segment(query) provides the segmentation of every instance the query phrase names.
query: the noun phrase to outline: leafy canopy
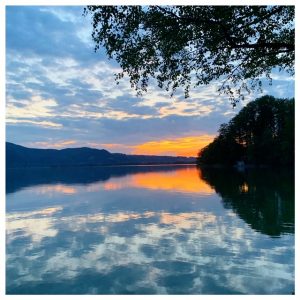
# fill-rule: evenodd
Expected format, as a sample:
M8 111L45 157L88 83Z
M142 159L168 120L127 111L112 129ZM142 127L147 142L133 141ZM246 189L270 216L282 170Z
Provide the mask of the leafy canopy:
M222 124L219 129L219 134L214 141L199 151L198 162L204 164L225 164L234 165L237 161L242 160L250 164L277 165L294 165L294 147L295 143L294 126L294 99L277 99L271 96L264 96L251 102L246 106L233 118L226 124Z
M295 32L294 23L294 6L86 6L84 14L91 13L93 28L92 37L95 43L95 52L103 45L110 59L114 57L124 71L116 75L117 81L123 77L125 73L129 75L131 86L135 88L139 94L146 91L151 78L156 78L159 87L164 88L172 94L179 87L183 87L187 98L191 87L206 85L215 80L222 80L222 84L219 88L218 92L228 94L233 103L244 98L244 94L254 90L261 90L261 77L267 77L271 81L271 70L275 67L293 74L294 70L294 36Z

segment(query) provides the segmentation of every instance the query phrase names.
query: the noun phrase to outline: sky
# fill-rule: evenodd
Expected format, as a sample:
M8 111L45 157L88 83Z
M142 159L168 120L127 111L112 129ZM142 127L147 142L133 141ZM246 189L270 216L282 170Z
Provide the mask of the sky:
M199 150L213 140L220 125L229 121L245 105L250 101L265 94L286 98L294 97L294 79L286 74L273 71L273 86L264 85L262 94L254 93L234 109L227 97L218 94L217 89L221 82L215 82L207 86L202 86L192 90L188 99L184 99L183 93L178 92L172 99L167 92L157 87L153 81L147 93L139 97L131 87L128 78L121 80L117 86L113 75L121 70L115 60L108 60L103 48L95 53L91 33L92 29L90 17L82 15L84 7L74 6L6 6L6 141L29 147L58 149L84 146L131 154L173 155L196 156Z

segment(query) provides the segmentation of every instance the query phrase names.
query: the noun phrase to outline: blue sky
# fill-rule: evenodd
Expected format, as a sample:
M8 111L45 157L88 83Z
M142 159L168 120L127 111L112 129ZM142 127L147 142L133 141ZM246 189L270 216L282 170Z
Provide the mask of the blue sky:
M135 91L131 89L128 78L123 79L117 86L113 75L119 71L119 67L115 61L108 60L103 49L95 53L91 33L92 28L89 17L83 17L83 7L41 6L7 6L6 11L6 140L26 146L42 148L59 148L85 146L107 149L112 152L136 153L163 154L185 154L189 145L196 148L195 155L202 144L213 138L220 124L228 121L249 101L264 94L287 98L294 96L294 79L283 73L273 73L273 86L265 85L263 94L253 94L233 109L227 97L218 95L217 90L218 82L192 90L190 98L186 99L179 92L171 99L168 93L160 89L153 83L146 94L137 98ZM179 147L185 150L180 152Z

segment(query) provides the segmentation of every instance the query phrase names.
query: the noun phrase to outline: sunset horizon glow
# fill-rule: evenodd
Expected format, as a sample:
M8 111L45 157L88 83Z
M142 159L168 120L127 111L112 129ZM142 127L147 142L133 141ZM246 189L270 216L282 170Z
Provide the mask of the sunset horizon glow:
M213 141L214 137L213 135L201 135L199 136L191 136L179 138L171 139L164 139L156 141L151 141L138 145L136 145L133 154L146 155L166 155L187 156L196 157L199 151L204 147Z
M65 140L53 142L38 142L32 143L28 146L35 148L46 149L63 149L71 147L74 148L85 147L89 147L99 149L104 149L110 152L114 153L118 152L127 154L138 155L176 156L196 157L201 149L213 141L215 135L209 135L205 134L205 135L181 137L182 138L169 138L158 140L153 140L143 143L134 145L122 144L113 144L89 143L81 145L79 141L73 140Z
M171 98L169 91L159 88L152 80L146 92L138 96L135 90L131 88L129 79L126 75L117 86L114 75L121 71L121 66L113 59L109 60L102 46L95 54L92 33L91 20L89 16L83 17L83 6L7 6L6 11L6 141L27 147L55 149L85 147L107 150L112 153L147 155L188 156L196 157L199 151L214 139L221 124L226 123L233 117L249 102L263 94L257 93L248 95L233 108L227 95L219 94L218 89L222 83L217 81L190 90L189 98L185 98L183 88L179 87ZM294 77L274 69L273 85L282 87L280 89L265 85L263 93L279 97L289 98L294 96Z

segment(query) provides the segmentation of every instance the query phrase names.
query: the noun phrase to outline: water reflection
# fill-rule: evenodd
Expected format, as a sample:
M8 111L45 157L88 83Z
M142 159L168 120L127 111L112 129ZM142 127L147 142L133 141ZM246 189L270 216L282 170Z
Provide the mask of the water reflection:
M258 183L254 186L249 174L228 184L228 173L223 173L223 181L229 185L226 189L214 178L218 175L208 170L199 173L197 169L192 167L171 167L167 170L149 168L149 173L144 170L131 170L115 177L106 170L106 180L99 179L100 171L91 170L93 177L87 171L68 179L67 176L53 175L50 181L38 180L35 174L32 182L28 179L17 187L14 183L15 192L7 193L6 286L7 294L290 294L294 287L294 238L292 234L285 234L276 239L271 238L268 230L253 230L255 225L247 226L248 219L255 223L249 216L245 217L240 211L236 194L245 195L250 194L260 189ZM220 194L225 195L222 199L214 192L213 187ZM280 196L287 201L287 195L282 191ZM260 202L254 205L250 203L250 209L258 207ZM262 208L263 223L267 222ZM88 180L83 179L83 173L87 174ZM277 218L277 215L271 214L270 218ZM292 233L281 229L281 233ZM187 185L181 181L191 181Z
M56 184L63 183L64 185L85 184L85 185L97 182L105 182L112 178L116 179L116 178L121 177L123 181L128 175L145 173L149 176L152 171L158 175L159 172L167 173L184 169L190 169L184 165L162 165L160 166L123 166L101 167L92 167L46 168L24 168L6 169L6 193L12 193L26 187L49 184ZM195 182L195 178L191 179ZM173 177L177 179L177 176Z
M29 174L27 169L12 169L7 172L7 193L14 192L25 187L39 185L38 191L36 188L34 189L40 193L55 193L74 194L78 192L77 188L65 184L85 184L87 191L98 191L103 189L108 190L118 190L126 188L143 188L157 190L168 190L178 192L204 193L213 194L213 188L203 180L199 180L197 172L202 172L193 167L183 166L179 166L133 167L125 167L79 168L64 170L62 175L59 168L39 168L31 169Z
M232 169L221 169L205 168L199 171L200 178L210 184L221 197L225 208L230 208L244 220L254 229L268 235L276 237L284 233L294 233L294 175L292 170L287 170L251 169L243 172L239 172Z
M214 192L213 188L203 180L199 180L198 176L198 172L196 168L192 167L180 167L179 169L169 170L167 173L165 170L161 171L151 172L147 172L135 174L119 178L110 178L107 182L103 183L97 183L91 184L86 188L90 191L94 191L103 189L108 190L118 190L126 188L137 188L141 189L162 190L166 190L176 192L211 194Z

